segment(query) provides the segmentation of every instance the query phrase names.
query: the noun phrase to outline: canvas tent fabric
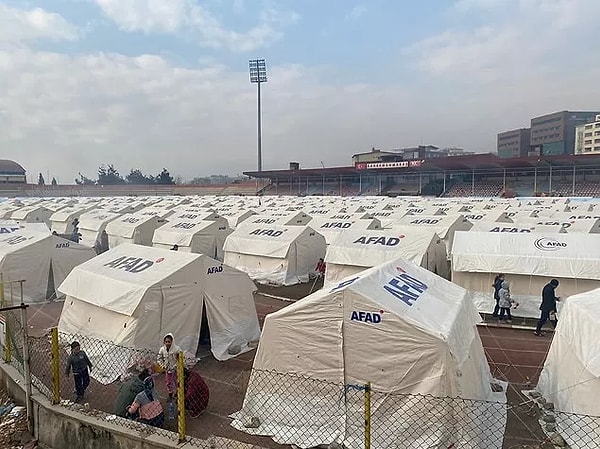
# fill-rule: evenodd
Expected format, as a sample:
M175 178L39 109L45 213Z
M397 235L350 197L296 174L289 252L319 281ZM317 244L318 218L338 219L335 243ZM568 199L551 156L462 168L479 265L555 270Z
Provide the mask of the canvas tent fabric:
M554 336L539 379L537 389L545 399L554 403L558 431L572 449L587 449L600 441L600 404L597 399L600 388L600 347L597 343L599 339L600 319L600 288L566 298ZM570 414L587 415L586 426L574 425Z
M233 427L246 432L270 436L279 444L293 444L303 448L336 442L344 446L357 449L364 446L361 438L363 397L344 395L348 385L363 385L370 381L374 399L371 404L372 418L378 429L371 436L374 447L420 447L426 440L429 447L500 448L506 418L505 393L494 393L491 388L492 379L476 326L480 319L467 291L406 260L398 259L345 279L333 288L323 289L283 309L267 315L242 410L234 415ZM476 402L487 410L473 411L468 402L452 408L450 401L440 404L435 398L458 397L491 402ZM278 373L286 380L279 382L256 382L262 373ZM261 423L257 429L244 429L243 421L255 415ZM300 388L293 383L295 378L312 380L315 388ZM419 432L405 426L407 417L413 423L419 423ZM451 426L453 422L472 422L474 426ZM305 414L298 410L305 406Z
M512 311L513 315L524 317L539 317L539 306L541 302L541 289L553 278L559 279L560 284L556 295L564 297L594 289L600 287L600 234L563 234L472 232L456 232L452 253L452 281L474 292L477 306L481 312L491 312L494 306L492 282L496 274L504 273L510 284L511 295L520 306Z
M249 274L252 279L260 283L270 283L280 285L293 285L308 281L309 274L313 272L319 259L325 257L326 249L325 238L310 227L294 226L281 226L273 225L263 226L244 223L226 238L224 249L224 262Z
M233 230L220 221L193 220L179 219L168 223L155 230L151 245L158 248L171 249L174 245L178 245L178 251L202 254L209 256L221 261L223 260L223 248L226 238Z
M352 217L348 219L348 215L337 215L342 217L341 218L319 217L313 218L310 223L309 226L321 234L325 239L327 244L330 244L340 233L352 230L373 230L382 229L381 222L375 218L369 218L359 219Z
M55 231L59 234L71 234L73 231L73 226L72 224L74 220L84 213L90 209L88 208L75 206L62 209L52 214L50 218L51 227L51 231Z
M45 223L49 228L50 224L50 218L53 213L52 211L44 207L33 205L34 206L23 207L16 210L12 213L10 218L14 220L18 223Z
M125 371L135 350L158 350L164 334L170 332L175 335L176 342L183 350L195 354L198 347L203 308L205 308L210 331L211 351L217 360L226 360L250 349L251 343L258 340L260 332L253 297L255 286L246 274L225 265L207 256L160 249L125 243L114 248L75 268L58 288L66 297L59 323L59 330L68 335L81 335L114 343L105 348L96 346L85 349L96 367L91 373L100 383L110 383Z
M359 231L348 231L341 233L328 247L325 259L327 266L325 277L325 284L337 283L344 278L360 272L364 270L401 257L445 278L449 276L445 246L439 237L434 233L426 229L422 230L410 227L410 232L405 234L391 230Z
M40 225L25 224L19 226L18 230L1 236L0 241L0 271L5 282L24 280L23 294L25 303L39 303L57 297L55 288L75 266L91 258L95 255L93 250L53 235L46 228L44 233ZM17 297L16 302L21 300Z
M108 223L120 217L121 213L114 213L101 209L97 209L83 214L79 217L79 232L81 236L80 244L81 243L87 246L93 247L100 238L102 231L104 231Z
M167 221L155 215L142 215L137 213L133 214L127 214L109 222L106 226L106 231L108 235L109 248L117 246L124 243L132 243L147 246L151 246L154 233L155 230L165 224Z

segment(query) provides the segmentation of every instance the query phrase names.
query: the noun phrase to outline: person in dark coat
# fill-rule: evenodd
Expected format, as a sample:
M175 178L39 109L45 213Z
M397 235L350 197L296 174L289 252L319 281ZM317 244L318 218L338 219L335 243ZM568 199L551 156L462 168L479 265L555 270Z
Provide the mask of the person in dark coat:
M209 390L207 385L199 373L186 369L184 371L184 386L185 408L192 418L196 418L204 412L207 407L209 399Z
M500 308L499 305L499 298L500 300L499 294L501 287L502 289L502 284L505 280L505 275L501 273L495 277L493 284L494 292L495 306L493 312L493 317L498 317Z
M138 376L133 376L125 381L119 386L117 398L115 400L113 407L113 413L118 416L123 417L127 417L128 413L127 410L130 404L132 404L138 394L144 390L144 385L143 380L150 376L150 372L146 369Z
M560 282L556 279L552 279L549 283L544 286L542 292L542 302L540 306L541 315L534 333L537 336L543 336L541 330L545 323L549 320L552 322L554 329L557 325L556 313L557 309L556 303L561 299L555 295L555 290L558 286Z

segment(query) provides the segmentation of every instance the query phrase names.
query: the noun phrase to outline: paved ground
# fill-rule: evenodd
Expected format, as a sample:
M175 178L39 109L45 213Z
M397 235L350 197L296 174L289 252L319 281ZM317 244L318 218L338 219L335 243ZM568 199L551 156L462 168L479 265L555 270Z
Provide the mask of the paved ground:
M509 411L505 448L545 448L543 435L537 423L537 409L521 394L521 390L534 389L551 341L552 333L544 338L534 336L532 330L520 330L505 326L480 326L479 331L492 373L496 378L509 382ZM198 418L188 420L188 433L203 439L213 434L267 447L279 447L268 438L253 437L230 428L228 415L240 409L251 370L254 352L250 352L225 362L217 362L206 347L201 361L196 368L205 379L210 388L211 398L207 412ZM47 329L58 324L62 301L28 308L29 334L39 338L40 345L45 345ZM116 392L116 385L105 386L92 382L87 400L92 408L110 411ZM266 315L291 304L259 293L254 299L261 326ZM312 284L289 289L286 293L295 297L312 288ZM52 377L38 365L33 371L38 371L46 384ZM70 379L63 379L62 390L68 392L73 389ZM38 360L46 350L44 346L36 352ZM157 382L160 393L164 394L160 377ZM171 420L166 426L173 431L175 423ZM278 293L267 289L260 289L268 295Z

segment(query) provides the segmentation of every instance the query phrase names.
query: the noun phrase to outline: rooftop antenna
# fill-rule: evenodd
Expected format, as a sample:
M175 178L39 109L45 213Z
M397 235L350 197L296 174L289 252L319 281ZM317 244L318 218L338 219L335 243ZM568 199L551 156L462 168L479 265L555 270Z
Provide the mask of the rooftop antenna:
M323 161L320 161L322 168L325 169L325 167L323 163Z

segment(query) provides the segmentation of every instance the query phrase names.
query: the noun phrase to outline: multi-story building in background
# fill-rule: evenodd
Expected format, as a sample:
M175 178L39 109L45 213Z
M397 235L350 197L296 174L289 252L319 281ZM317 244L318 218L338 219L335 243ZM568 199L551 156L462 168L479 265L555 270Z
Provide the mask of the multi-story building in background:
M521 129L512 130L500 133L497 136L497 152L499 157L504 158L524 157L528 155L530 148L530 128L523 128Z
M575 128L579 125L594 121L596 117L600 112L580 111L563 111L536 117L531 119L530 144L532 150L538 154L548 155L573 154L575 150L575 140L576 132Z
M596 115L595 121L588 123L579 125L576 127L575 140L575 154L585 154L600 153L600 115Z

